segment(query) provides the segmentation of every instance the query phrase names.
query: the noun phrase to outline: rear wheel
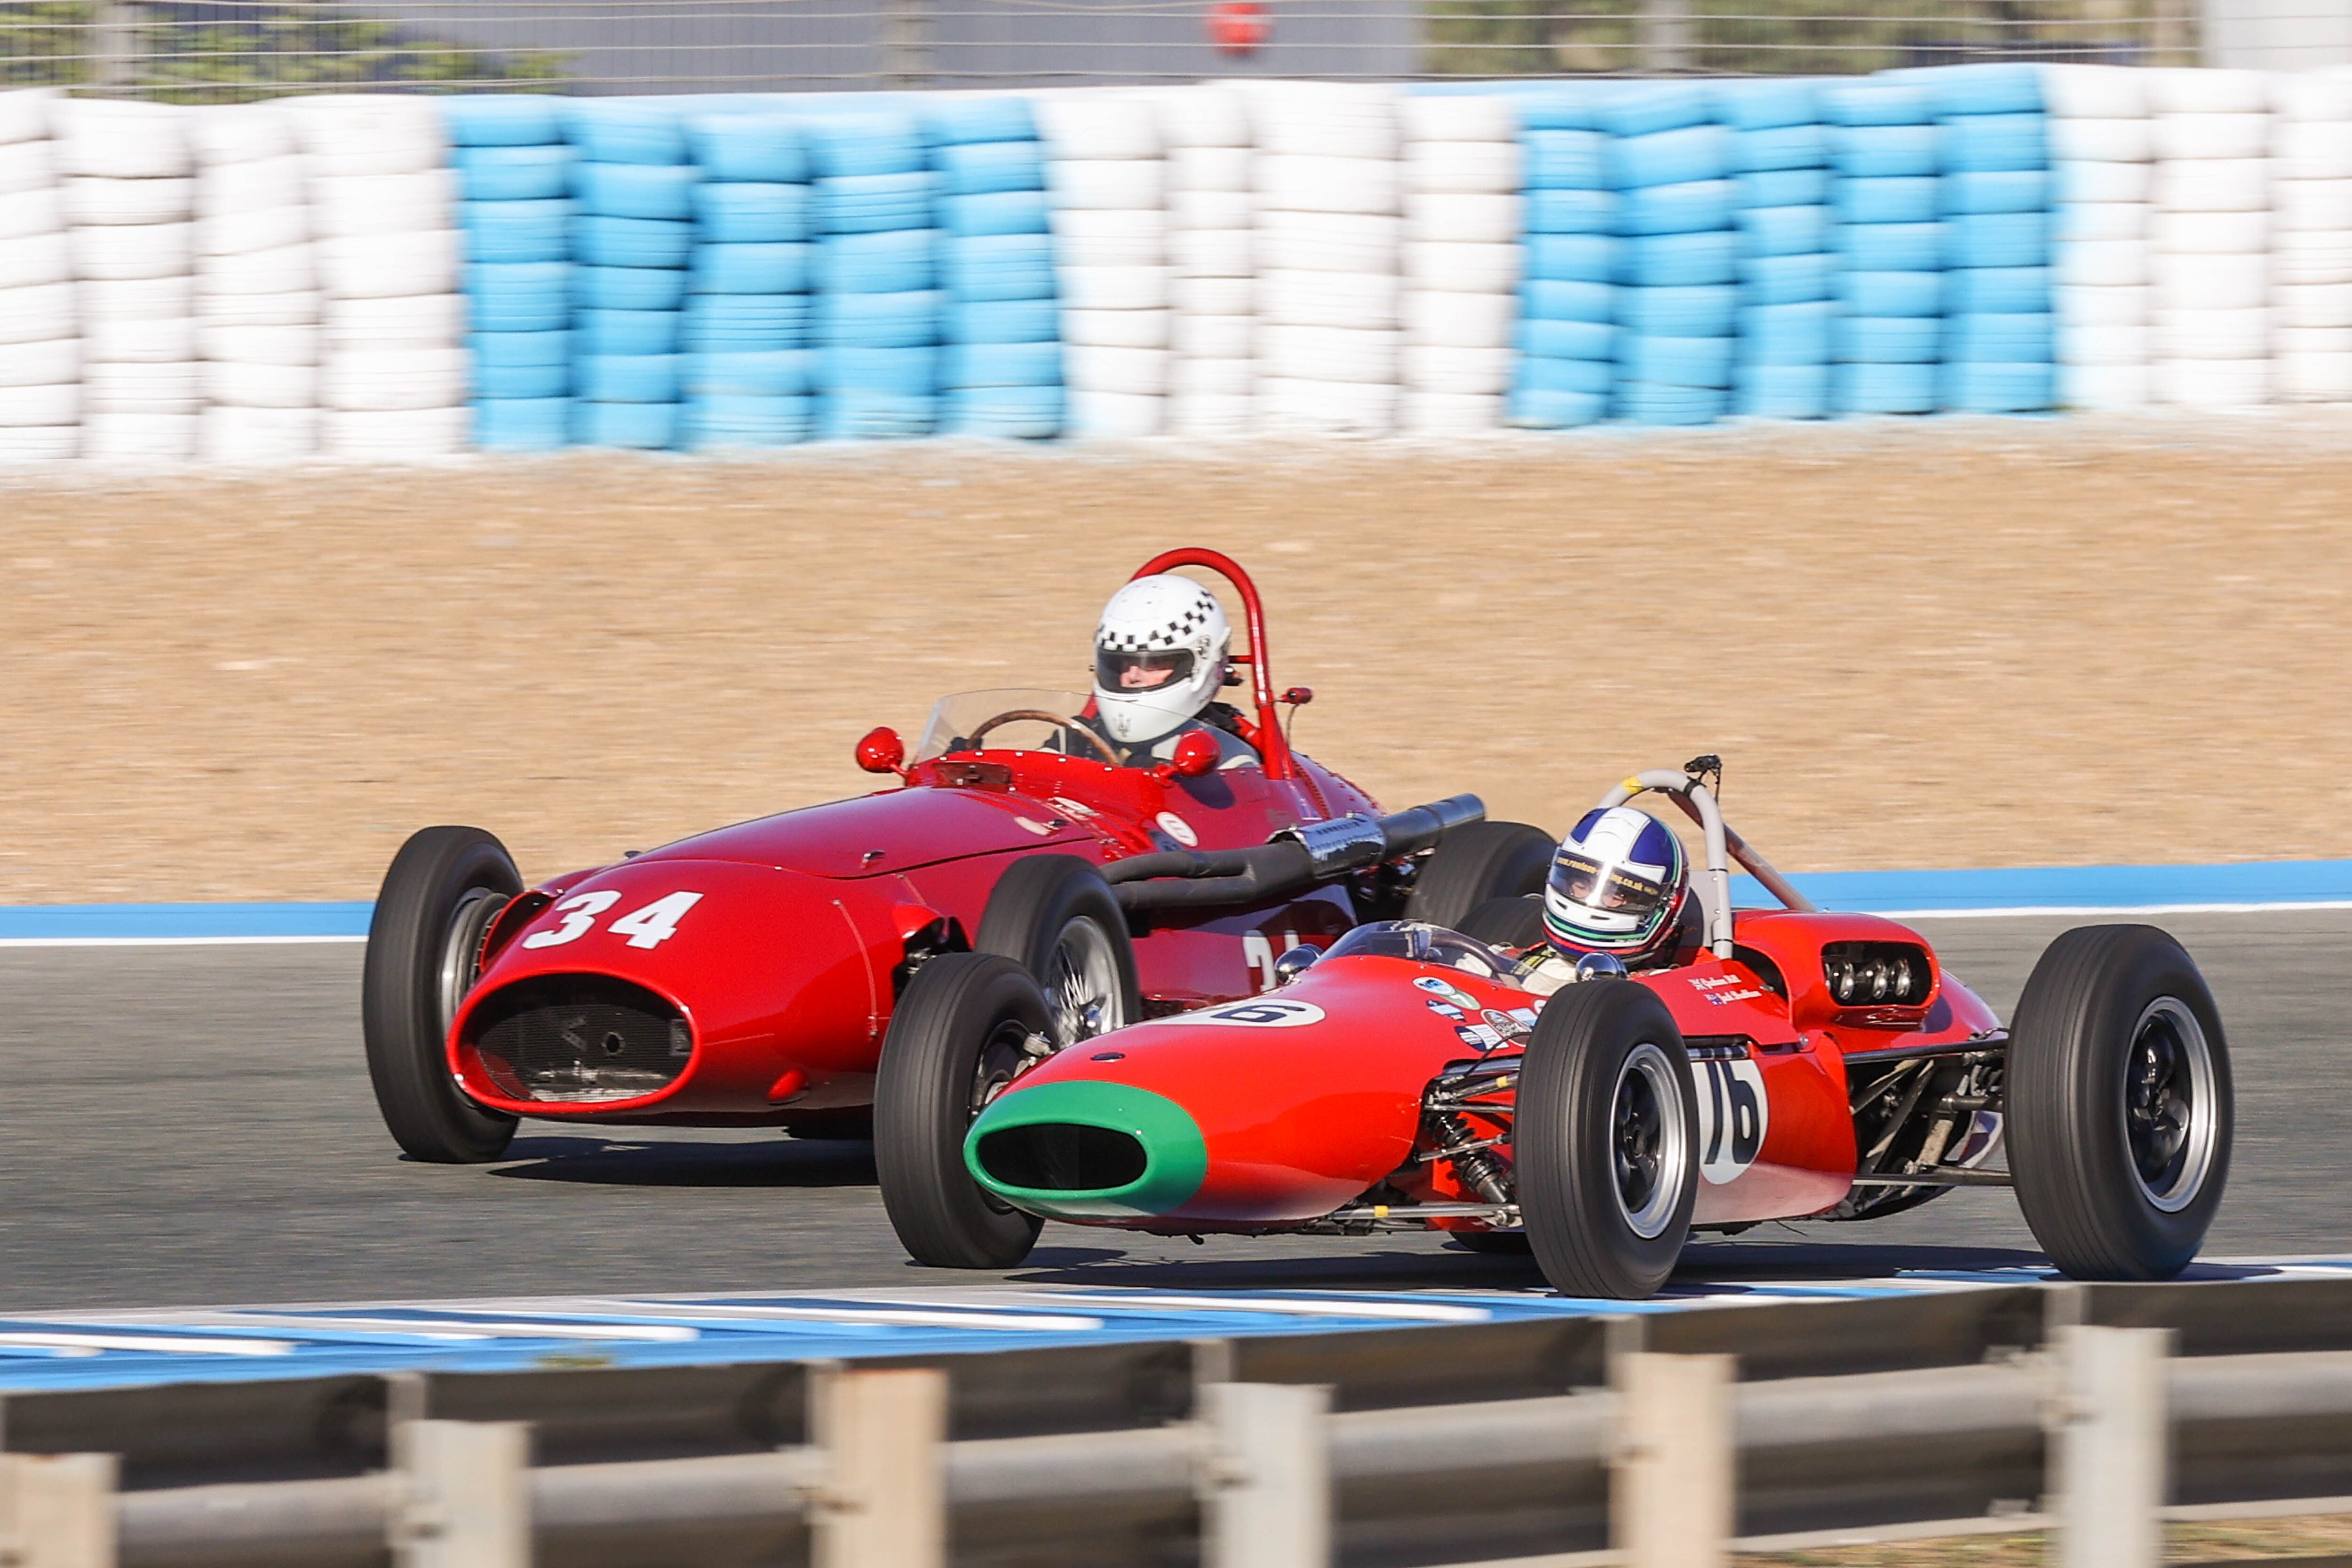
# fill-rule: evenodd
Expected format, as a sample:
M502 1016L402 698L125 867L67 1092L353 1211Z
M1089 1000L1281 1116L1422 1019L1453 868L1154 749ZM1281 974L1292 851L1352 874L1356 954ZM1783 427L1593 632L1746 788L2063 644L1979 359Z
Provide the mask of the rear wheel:
M2233 1133L2232 1087L2221 1020L2194 961L2170 935L2149 925L2082 927L2060 936L2038 962L2018 1004L2008 1052L2003 1097L2011 1169L2027 1224L2053 1263L2072 1278L2122 1281L2170 1279L2194 1259L2222 1196Z
M1140 1000L1134 956L1125 917L1109 885L1092 864L1071 855L1035 855L1016 862L1001 876L986 904L973 946L976 952L1001 955L1024 966L1044 989L1052 1014L1049 1036L1057 1049L1140 1020Z
M493 1161L504 1153L518 1126L516 1118L477 1106L459 1092L447 1068L447 1038L459 1003L477 977L482 942L492 920L523 887L514 862L495 836L475 827L442 826L420 830L404 843L389 868L374 908L365 951L362 1019L369 1071L380 1113L396 1142L412 1158L435 1163L468 1164Z
M1493 899L1540 892L1556 846L1553 837L1530 825L1506 821L1477 821L1450 831L1417 871L1404 917L1454 930L1476 907Z
M885 1208L902 1244L915 1261L938 1268L1011 1269L1029 1254L1042 1222L993 1198L971 1178L962 1160L963 1141L973 1119L1050 1039L1052 1017L1045 994L1023 966L998 955L950 953L929 958L908 982L895 1009L880 1060L874 1112L877 1168Z
M1455 928L1462 934L1498 948L1519 949L1533 946L1545 939L1542 925L1542 906L1540 895L1517 895L1491 899L1475 907Z
M1570 1296L1638 1300L1654 1293L1671 1273L1689 1231L1697 1180L1696 1109L1683 1040L1666 1008L1652 991L1630 980L1596 978L1561 990L1546 1004L1528 1043L1515 1116L1514 1143L1518 1197L1528 1239L1548 1281Z

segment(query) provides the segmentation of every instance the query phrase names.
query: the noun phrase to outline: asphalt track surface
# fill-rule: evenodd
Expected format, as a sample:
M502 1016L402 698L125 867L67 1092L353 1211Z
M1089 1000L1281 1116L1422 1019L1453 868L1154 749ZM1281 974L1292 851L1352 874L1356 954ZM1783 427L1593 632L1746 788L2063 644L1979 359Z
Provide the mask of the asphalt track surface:
M0 952L0 1311L602 1291L670 1291L977 1283L992 1277L915 1268L897 1247L882 1211L864 1145L791 1141L772 1133L525 1127L504 1163L474 1168L408 1163L380 1129L361 1058L358 944L309 946L8 949ZM2235 1167L2209 1253L2243 1258L2350 1249L2352 1061L2345 1021L2352 984L2352 910L2153 916L2189 944L2216 990L2230 1035L2239 1095ZM1464 1288L1538 1283L1529 1264L1474 1257L1423 1236L1174 1241L1053 1225L1014 1281L1166 1287ZM1881 1275L1894 1269L2032 1262L2039 1258L2007 1192L1961 1190L1910 1214L1870 1224L1771 1226L1692 1248L1686 1267L1708 1278ZM2042 946L2081 918L2035 916L1919 921L1951 967L2006 1014Z

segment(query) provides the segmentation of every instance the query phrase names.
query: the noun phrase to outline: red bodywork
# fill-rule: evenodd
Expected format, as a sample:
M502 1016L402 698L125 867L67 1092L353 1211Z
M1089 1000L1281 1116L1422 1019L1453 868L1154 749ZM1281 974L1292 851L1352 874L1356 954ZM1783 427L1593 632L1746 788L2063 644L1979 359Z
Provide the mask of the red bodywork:
M1115 1201L1065 1203L989 1181L1003 1195L1049 1218L1170 1233L1282 1229L1325 1218L1360 1200L1393 1205L1476 1203L1448 1160L1418 1157L1433 1145L1423 1103L1434 1080L1468 1063L1508 1064L1544 998L1445 965L1349 953L1325 960L1272 998L1118 1030L1053 1057L1014 1082L974 1128L974 1145L1028 1096L1055 1084L1097 1083L1142 1091L1181 1109L1197 1129L1206 1165L1190 1196L1144 1211ZM1833 942L1904 942L1934 957L1925 939L1897 924L1869 915L1754 911L1734 916L1735 953L1633 977L1660 997L1685 1038L1699 1106L1702 1166L1693 1224L1707 1227L1812 1216L1837 1207L1851 1192L1858 1152L1846 1087L1850 1060L1979 1038L1999 1026L1990 1008L1939 969L1923 1000L1911 1007L1840 1008L1831 998L1821 949ZM1463 1112L1476 1134L1507 1138L1509 1118L1481 1115L1475 1100ZM1484 1022L1514 1038L1485 1053L1461 1032ZM1162 1128L1143 1140L1175 1147L1192 1134ZM1507 1113L1512 1097L1507 1087L1483 1103ZM1740 1112L1741 1087L1760 1097L1760 1110ZM1440 1219L1439 1228L1477 1227L1475 1219Z
M1377 808L1366 792L1289 749L1279 724L1277 700L1268 674L1261 601L1241 568L1215 552L1180 549L1149 561L1137 576L1200 565L1226 575L1243 600L1252 646L1233 658L1252 674L1255 710L1244 726L1265 765L1190 777L1043 751L980 749L924 760L902 771L902 787L738 824L546 883L512 901L487 933L479 977L455 1016L447 1049L458 1086L479 1104L513 1114L605 1123L772 1125L870 1105L878 1053L909 954L968 945L998 878L1016 858L1045 852L1099 862L1181 847L1217 850L1259 845L1283 827ZM479 1023L519 982L592 976L640 988L684 1019L686 1066L664 1085L631 1097L563 1101L537 1097L478 1051ZM1273 959L1292 946L1326 946L1357 923L1346 891L1330 887L1258 907L1157 914L1134 949L1147 1012L1245 997L1274 984ZM657 920L628 931L631 914L667 900L686 904L666 933Z

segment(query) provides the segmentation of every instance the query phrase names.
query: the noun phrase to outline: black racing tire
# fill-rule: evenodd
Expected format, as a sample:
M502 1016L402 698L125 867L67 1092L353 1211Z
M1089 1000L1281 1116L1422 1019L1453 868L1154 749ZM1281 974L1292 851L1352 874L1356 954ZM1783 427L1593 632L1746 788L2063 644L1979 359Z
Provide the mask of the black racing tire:
M373 910L363 965L362 1019L366 1057L376 1102L388 1131L409 1157L434 1164L479 1164L499 1159L516 1134L517 1118L476 1105L459 1091L447 1068L446 1040L458 1001L474 982L480 944L491 920L524 886L512 858L495 836L476 827L437 826L418 831L406 841L389 867Z
M2010 1166L2023 1217L2047 1257L2067 1277L2097 1281L2149 1281L2173 1278L2195 1258L2223 1195L2232 1142L2233 1094L2225 1037L2214 1002L2192 958L2168 933L2145 925L2078 927L2059 936L2040 958L2021 996L2011 1034L2002 1091Z
M1075 856L1050 854L1024 857L1007 868L992 891L972 945L974 952L1004 956L1025 967L1045 993L1055 1023L1050 1032L1058 1049L1141 1019L1140 996L1132 943L1124 915L1108 883L1092 863Z
M1019 1065L1026 1040L1049 1028L1049 1007L1042 989L1023 966L998 954L952 953L932 956L918 970L898 998L885 1041L875 1090L875 1154L880 1190L890 1222L909 1256L924 1266L1001 1270L1019 1265L1034 1245L1042 1221L994 1200L971 1176L961 1157L964 1139L976 1114Z
M1529 1039L1516 1109L1514 1138L1517 1194L1528 1239L1547 1281L1566 1296L1640 1300L1654 1293L1671 1274L1689 1232L1699 1172L1696 1103L1683 1038L1663 1002L1644 986L1625 979L1594 979L1564 988L1549 999Z
M1476 907L1493 899L1541 892L1557 844L1551 836L1530 825L1507 821L1477 821L1451 830L1419 867L1403 917L1454 930Z
M1542 922L1542 902L1539 894L1496 897L1478 904L1454 927L1460 934L1498 948L1516 950L1533 946L1546 940Z

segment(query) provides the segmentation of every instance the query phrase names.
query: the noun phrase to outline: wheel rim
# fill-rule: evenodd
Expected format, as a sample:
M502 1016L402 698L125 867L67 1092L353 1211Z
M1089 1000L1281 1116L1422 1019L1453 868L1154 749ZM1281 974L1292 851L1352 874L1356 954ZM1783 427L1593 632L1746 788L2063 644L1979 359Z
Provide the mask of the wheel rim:
M966 1126L1008 1087L1029 1059L1028 1045L1031 1031L1017 1019L1002 1019L993 1027L979 1051ZM1001 1215L1014 1212L1010 1205L975 1184L975 1188L985 1207Z
M2178 1212L2195 1201L2210 1175L2216 1145L2219 1115L2212 1054L2206 1034L2191 1009L2179 998L2164 996L2148 1004L2136 1024L2125 1065L2124 1130L2135 1177L2145 1198L2160 1212Z
M438 1020L445 1038L453 1024L459 1005L477 977L477 964L489 923L509 900L508 895L485 888L471 888L462 895L452 911L445 933L437 977Z
M1631 1231L1643 1239L1654 1239L1667 1228L1679 1200L1689 1155L1675 1068L1664 1051L1654 1043L1642 1042L1630 1051L1621 1066L1612 1096L1610 1127L1612 1185L1619 1211Z
M1058 936L1049 960L1045 988L1052 1013L1052 1026L1057 1049L1124 1027L1123 1000L1116 956L1108 934L1091 918L1081 916L1067 921Z

